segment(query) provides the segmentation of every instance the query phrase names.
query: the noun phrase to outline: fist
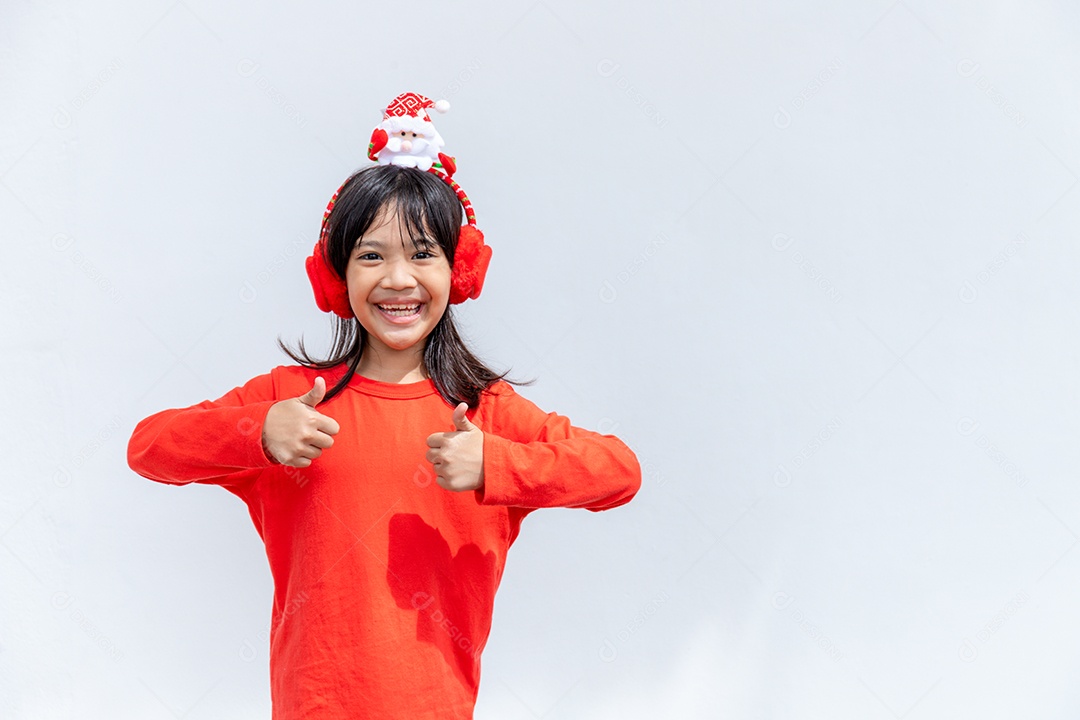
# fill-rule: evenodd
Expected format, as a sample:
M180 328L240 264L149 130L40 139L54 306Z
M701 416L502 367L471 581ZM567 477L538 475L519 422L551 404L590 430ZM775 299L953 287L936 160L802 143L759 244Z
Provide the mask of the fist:
M326 389L324 378L317 377L311 390L301 396L281 401L270 407L263 426L263 444L267 454L281 464L301 468L309 467L313 460L321 455L323 450L332 446L334 437L339 431L338 423L333 419L318 412L315 407L325 396Z
M468 405L462 401L454 410L452 420L455 431L434 433L428 436L427 441L429 448L425 457L433 466L438 485L444 489L458 492L479 489L484 485L483 468L483 447L484 433L466 417Z

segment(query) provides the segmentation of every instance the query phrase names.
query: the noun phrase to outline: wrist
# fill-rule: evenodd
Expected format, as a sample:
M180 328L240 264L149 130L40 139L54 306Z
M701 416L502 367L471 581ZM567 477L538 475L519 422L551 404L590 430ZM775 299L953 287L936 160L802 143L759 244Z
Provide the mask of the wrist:
M261 444L264 455L269 462L276 465L281 464L274 456L270 450L268 446L266 441L265 434L263 434L261 440Z

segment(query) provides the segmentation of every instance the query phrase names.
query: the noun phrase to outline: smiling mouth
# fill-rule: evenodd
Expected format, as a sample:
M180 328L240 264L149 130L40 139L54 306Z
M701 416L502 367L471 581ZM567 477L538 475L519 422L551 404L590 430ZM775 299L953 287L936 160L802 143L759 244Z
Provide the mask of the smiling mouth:
M376 304L377 308L384 313L393 317L407 317L418 314L420 311L422 304L406 305L380 305Z

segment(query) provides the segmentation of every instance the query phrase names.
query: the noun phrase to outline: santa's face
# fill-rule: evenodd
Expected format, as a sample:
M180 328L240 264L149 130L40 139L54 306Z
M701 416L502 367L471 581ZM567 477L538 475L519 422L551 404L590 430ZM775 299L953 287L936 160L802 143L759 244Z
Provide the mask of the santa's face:
M415 131L400 130L388 137L387 147L393 151L406 154L426 156L430 156L431 143L423 134Z
M380 153L380 161L427 170L433 163L438 161L438 155L444 143L430 121L423 121L416 118L400 118L396 117L385 120L381 127L387 134L387 142L385 147Z
M437 158L438 149L429 137L419 131L402 129L388 134L387 149L398 155L405 155L419 157Z

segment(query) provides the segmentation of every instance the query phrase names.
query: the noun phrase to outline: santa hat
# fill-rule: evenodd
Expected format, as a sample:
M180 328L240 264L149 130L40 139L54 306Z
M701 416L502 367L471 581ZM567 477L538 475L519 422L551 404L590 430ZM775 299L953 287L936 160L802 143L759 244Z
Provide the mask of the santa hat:
M430 116L426 113L427 108L433 108L440 113L446 113L450 107L449 102L445 100L433 101L421 95L414 93L403 93L394 99L383 112L383 120L395 117L409 117L418 118L426 122L430 122Z
M478 297L482 289L492 251L485 243L482 232L476 227L475 214L470 201L458 183L451 178L456 169L455 159L439 153L441 163L434 165L427 170L446 182L456 194L464 209L468 225L461 227L452 270L449 303L456 304ZM318 307L325 312L333 312L344 319L354 317L349 301L346 283L334 270L327 255L329 240L328 219L338 196L344 187L344 182L331 198L324 214L320 236L311 255L306 259L306 268ZM445 114L450 108L447 100L434 101L415 93L403 93L395 98L383 111L383 122L391 121L393 129L424 129L424 124L434 128L427 111L428 107ZM368 155L373 160L372 148L369 144Z
M427 110L433 108L440 113L447 113L451 105L445 100L433 101L421 95L414 93L403 93L393 100L383 111L383 123L379 126L396 133L401 130L421 132L430 135L437 134L435 127Z

